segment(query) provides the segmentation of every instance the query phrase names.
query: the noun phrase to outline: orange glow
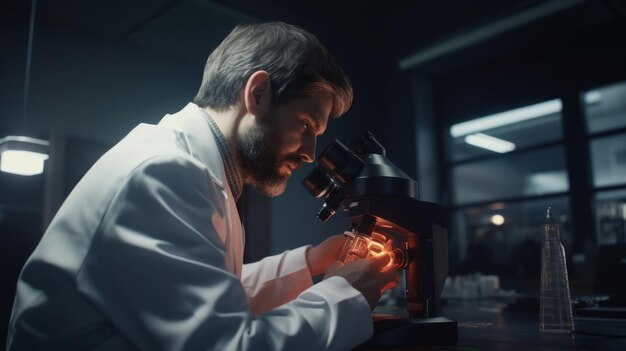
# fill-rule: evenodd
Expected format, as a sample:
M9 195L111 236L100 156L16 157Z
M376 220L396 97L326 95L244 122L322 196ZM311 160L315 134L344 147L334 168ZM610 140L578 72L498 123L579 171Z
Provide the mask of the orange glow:
M392 266L393 266L394 253L389 248L385 246L386 247L380 247L382 248L380 252L376 253L372 252L373 255L378 257L379 256L385 255L389 256L389 260L388 264L383 267L382 270L386 269Z
M388 242L387 237L381 233L373 232L370 238L369 237L368 250L372 253L377 254L382 252L387 244Z
M378 254L383 253L384 248L383 244L374 241L370 241L368 246L368 250L374 254Z
M383 269L387 269L393 266L393 257L391 253L384 253L388 255L389 255L389 260L388 264L383 267Z
M376 257L382 255L389 255L389 262L380 270L384 270L394 266L394 262L396 253L392 251L392 240L389 240L385 234L375 232L368 236L360 234L350 233L345 234L348 238L344 246L340 255L339 260L344 263L350 262L356 259L370 257Z
M391 248L391 241L383 234L377 232L373 232L370 239L368 247L371 256L389 255L389 262L386 266L382 268L383 270L388 268L393 265L393 252Z

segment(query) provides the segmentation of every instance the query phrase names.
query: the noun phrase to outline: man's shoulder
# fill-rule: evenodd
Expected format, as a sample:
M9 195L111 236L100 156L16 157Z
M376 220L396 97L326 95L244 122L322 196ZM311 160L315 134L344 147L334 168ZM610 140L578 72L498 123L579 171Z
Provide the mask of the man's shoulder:
M123 163L127 173L144 172L148 169L158 169L163 172L171 168L171 171L185 171L191 173L200 173L211 177L215 183L223 188L223 180L219 177L217 172L196 158L192 153L184 133L157 125L140 124L123 139L103 156L99 163L106 167L107 164L116 164Z
M168 182L175 186L177 182L188 182L192 179L204 182L208 179L219 188L224 188L224 182L215 171L192 156L185 147L184 141L178 131L156 125L141 124L135 128L124 138L103 155L89 170L77 185L72 192L80 195L81 200L85 195L95 199L105 200L121 189L132 185L141 186L142 177L150 176L159 181Z

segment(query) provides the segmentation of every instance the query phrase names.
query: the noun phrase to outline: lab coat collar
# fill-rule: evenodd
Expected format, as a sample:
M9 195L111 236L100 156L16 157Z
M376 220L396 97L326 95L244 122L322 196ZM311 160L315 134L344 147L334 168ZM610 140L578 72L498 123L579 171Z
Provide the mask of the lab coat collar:
M226 178L223 162L218 150L217 143L206 119L206 115L198 106L193 103L188 103L182 110L174 114L166 114L157 125L170 128L182 132L189 147L188 150L192 156L207 166L223 183ZM230 190L230 184L228 186Z

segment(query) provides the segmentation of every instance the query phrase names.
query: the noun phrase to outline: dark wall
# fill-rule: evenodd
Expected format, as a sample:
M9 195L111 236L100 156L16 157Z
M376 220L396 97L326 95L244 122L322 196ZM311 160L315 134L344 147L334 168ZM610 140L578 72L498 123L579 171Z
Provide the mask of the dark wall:
M111 143L119 139L140 122L156 122L166 113L174 112L183 107L196 91L201 79L202 64L191 65L187 62L156 53L115 37L92 32L49 18L42 14L37 18L33 42L27 119L23 120L24 73L28 27L28 8L11 8L0 12L0 30L3 50L0 56L0 114L0 129L1 133L18 132L47 137L52 133Z
M0 345L5 345L4 340L16 287L15 284L22 266L41 237L43 213L44 175L26 177L0 172L0 290Z

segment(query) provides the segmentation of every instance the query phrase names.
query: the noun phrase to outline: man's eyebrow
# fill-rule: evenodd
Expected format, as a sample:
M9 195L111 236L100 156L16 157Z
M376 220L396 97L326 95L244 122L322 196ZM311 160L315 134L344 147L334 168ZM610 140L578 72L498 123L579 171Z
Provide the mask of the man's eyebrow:
M319 119L311 117L315 125L315 129L319 135L323 134L325 132L325 128L323 131L322 128L319 121L323 119Z
M310 122L316 133L317 134L321 135L322 134L326 131L324 130L322 130L319 121L319 119L315 118L312 114L306 113L304 113L303 116Z

